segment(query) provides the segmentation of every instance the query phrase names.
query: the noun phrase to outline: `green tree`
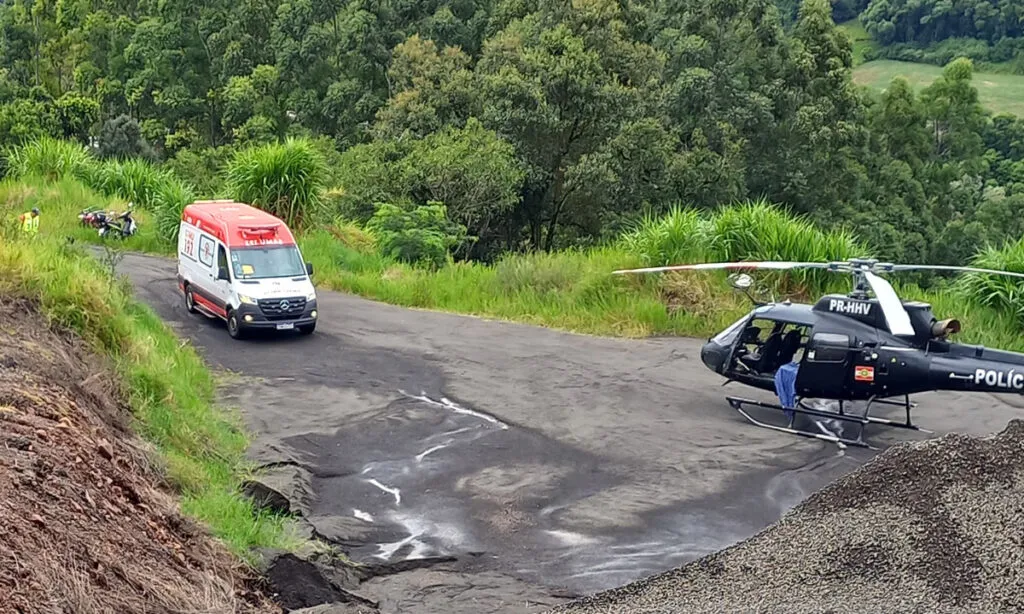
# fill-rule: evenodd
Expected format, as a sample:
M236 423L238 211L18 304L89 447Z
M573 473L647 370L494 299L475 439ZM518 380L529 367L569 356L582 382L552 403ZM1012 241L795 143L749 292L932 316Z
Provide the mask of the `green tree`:
M973 64L968 58L959 58L944 68L942 76L921 91L921 98L933 127L935 151L945 160L962 160L966 170L976 171L983 151L982 131L985 121L984 111L979 102L977 89L971 84Z
M441 203L432 202L419 206L400 206L389 203L381 203L366 227L373 234L381 252L386 256L404 262L436 268L444 266L450 257L450 251L466 240L466 228L448 219L446 209Z
M476 68L482 102L481 120L515 145L527 172L521 203L510 222L515 228L525 227L527 244L546 249L555 248L558 230L568 211L588 206L599 207L625 206L629 203L585 202L581 197L588 174L583 167L587 155L599 151L621 132L624 125L657 111L658 89L663 59L652 47L627 39L621 7L613 0L593 0L573 6L547 5L513 22L485 43L483 54Z
M500 237L498 225L520 201L522 184L526 174L515 154L514 147L483 126L476 118L471 118L462 129L450 127L434 133L415 143L401 164L403 179L407 191L416 202L440 202L445 205L450 218L466 227L479 240L475 243L482 251L477 254L485 254Z

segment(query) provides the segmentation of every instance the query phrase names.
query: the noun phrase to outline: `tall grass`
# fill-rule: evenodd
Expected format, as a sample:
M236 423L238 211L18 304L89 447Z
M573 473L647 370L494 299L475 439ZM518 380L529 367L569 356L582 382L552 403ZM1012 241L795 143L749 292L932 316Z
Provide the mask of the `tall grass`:
M238 152L229 165L227 171L228 188L232 198L261 208L281 218L293 229L305 229L322 213L322 192L325 186L326 172L322 153L308 140L290 138L283 143L275 143L254 147Z
M434 272L389 260L362 236L345 244L337 237L341 234L356 234L335 228L304 234L300 242L304 256L314 264L316 283L321 287L353 292L374 299L408 307L433 309L547 326L580 333L641 337L657 334L703 334L708 327L725 326L746 308L732 293L704 294L716 308L707 311L666 309L666 289L658 278L617 276L609 274L617 268L641 265L639 258L618 247L506 256L493 267L478 263L455 263Z
M154 219L156 232L162 244L168 246L172 246L176 244L178 237L182 212L186 206L196 200L196 196L193 186L177 180L163 183L158 186L154 195Z
M66 177L73 177L86 181L98 163L86 147L76 142L56 139L49 137L40 137L32 140L20 146L7 149L4 154L7 166L7 176L14 178L23 178L31 176L40 177L53 182Z
M54 237L71 238L78 242L103 242L120 245L123 249L154 253L168 253L173 245L168 243L159 235L151 214L145 211L136 211L134 216L139 225L139 232L134 236L124 239L111 236L105 239L99 239L96 229L80 226L77 216L82 209L89 208L123 211L126 205L123 200L112 200L70 177L52 183L30 175L25 181L7 178L0 183L0 222L6 226L13 225L19 214L33 207L40 207L40 234Z
M692 208L676 206L664 217L645 217L621 239L620 245L629 252L637 254L645 266L665 266L673 264L775 260L809 262L826 262L867 255L865 249L852 233L844 230L822 230L804 217L792 215L782 208L763 200L734 203L707 213ZM833 273L810 269L799 269L785 272L763 272L759 274L765 283L777 292L802 297L838 289L849 282ZM722 279L724 274L704 274L706 279ZM691 273L695 278L702 273Z
M288 547L291 543L283 518L257 513L251 504L239 494L237 486L244 470L244 452L247 442L236 417L218 411L214 405L214 382L198 354L189 345L183 345L150 309L134 301L127 286L113 279L95 259L68 248L61 238L42 235L32 242L6 241L0 244L0 293L37 299L51 321L75 330L97 350L110 357L124 383L138 432L158 448L169 481L183 496L182 510L202 520L238 554L245 555L251 547Z
M694 208L676 205L664 216L645 215L633 228L622 237L620 244L624 249L638 256L642 267L648 267L695 262L706 262L713 252L710 239L712 234L710 221L701 212Z
M1024 279L1008 276L994 275L978 273L970 273L959 278L953 288L957 293L978 304L994 308L1012 316L1017 325L1024 325ZM1024 274L1024 236L1017 241L1008 243L1002 246L984 246L972 260L971 265L980 268L1000 270Z
M106 162L96 173L89 186L104 194L123 198L142 208L153 211L157 208L159 195L166 185L181 182L169 172L141 159L130 159L124 161L114 160Z

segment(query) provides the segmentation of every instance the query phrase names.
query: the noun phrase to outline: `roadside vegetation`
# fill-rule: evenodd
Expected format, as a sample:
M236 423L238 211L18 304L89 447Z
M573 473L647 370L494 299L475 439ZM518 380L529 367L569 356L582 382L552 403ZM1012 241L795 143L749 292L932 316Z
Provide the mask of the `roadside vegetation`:
M413 208L381 207L367 225L344 220L324 221L298 232L301 250L315 268L314 281L320 288L346 291L393 304L542 325L580 333L636 337L656 335L707 336L716 333L751 308L749 301L729 288L725 272L680 272L663 274L613 275L614 270L688 262L751 260L831 261L873 254L873 250L852 231L844 229L825 230L775 204L763 200L738 202L709 211L679 205L663 215L648 215L625 230L619 237L595 247L505 255L490 263L459 261L452 256L466 229L450 222L442 206ZM927 276L928 289L920 288L903 275L891 279L904 298L929 301L940 316L960 318L964 325L963 340L1024 350L1019 328L1024 322L1024 296L1016 279L971 275L951 281ZM5 203L7 219L36 205L45 211L44 234L56 239L68 236L87 242L100 242L94 231L77 227L76 211L87 204L123 208L124 198L112 201L73 178L41 179L36 168L23 179L8 179L0 184L0 201ZM808 301L826 292L848 292L849 277L820 271L756 274L761 290L774 298ZM127 240L107 240L118 247L173 257L177 238L149 221L153 212L142 211L140 234ZM1024 272L1024 242L983 249L972 262L979 266Z
M129 284L117 277L100 260L83 253L67 242L63 231L71 225L62 221L61 212L71 215L80 204L107 205L107 200L69 178L52 184L6 183L0 193L0 214L8 221L24 207L36 205L49 212L44 232L31 242L23 239L11 224L5 224L0 237L0 296L36 299L50 320L75 331L114 364L135 419L135 430L155 447L168 482L180 495L183 512L203 522L239 556L248 556L252 547L289 547L294 543L287 530L287 519L256 510L237 488L247 473L243 455L248 442L237 418L215 406L214 379L195 350L182 341L149 309L134 300ZM145 238L136 238L139 248L146 248Z

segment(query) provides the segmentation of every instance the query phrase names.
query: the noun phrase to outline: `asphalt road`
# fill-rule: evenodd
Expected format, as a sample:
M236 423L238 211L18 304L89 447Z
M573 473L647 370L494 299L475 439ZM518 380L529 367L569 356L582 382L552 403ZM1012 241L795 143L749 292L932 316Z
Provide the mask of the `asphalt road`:
M568 334L534 327L390 306L339 293L319 292L320 324L314 336L272 335L245 341L231 340L222 323L187 313L175 285L173 260L130 255L119 266L135 284L139 298L196 345L212 365L241 375L224 394L241 409L256 437L250 455L261 463L293 463L309 475L294 486L317 533L347 546L356 558L370 563L440 555L463 556L463 568L441 572L421 570L372 582L364 588L395 611L533 612L557 602L552 593L584 594L610 588L675 567L754 535L816 489L866 461L872 453L755 428L727 405L721 378L707 371L699 360L700 341L685 339L618 340ZM984 395L921 396L916 420L938 434L951 430L981 434L999 431L1021 410ZM868 432L873 443L882 446L924 434ZM771 400L763 393L743 391L746 396Z

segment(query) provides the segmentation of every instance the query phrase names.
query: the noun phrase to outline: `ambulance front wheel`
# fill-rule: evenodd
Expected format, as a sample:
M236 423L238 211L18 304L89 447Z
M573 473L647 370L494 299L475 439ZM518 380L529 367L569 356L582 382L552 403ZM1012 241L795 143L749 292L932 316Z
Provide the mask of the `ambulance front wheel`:
M235 339L239 339L243 337L243 334L239 323L237 313L233 310L229 310L227 317L227 328L230 336Z
M185 305L188 312L193 314L197 313L194 297L190 285L186 285L184 295L185 293Z

